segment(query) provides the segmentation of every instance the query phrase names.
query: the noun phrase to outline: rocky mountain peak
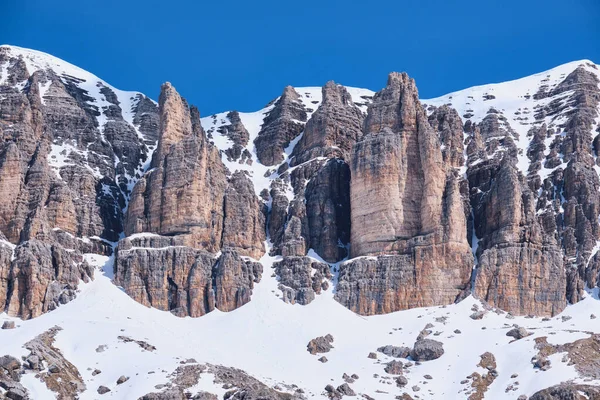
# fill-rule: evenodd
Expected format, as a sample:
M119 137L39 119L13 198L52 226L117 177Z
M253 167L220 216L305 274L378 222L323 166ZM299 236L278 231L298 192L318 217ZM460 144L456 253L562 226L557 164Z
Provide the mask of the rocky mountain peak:
M375 94L373 98L373 102L369 107L369 111L365 123L365 133L375 133L389 130L397 133L403 129L416 129L418 123L423 125L426 118L423 108L419 100L418 93L414 79L410 78L406 73L401 73L393 72L389 74L387 86L383 89Z
M352 96L348 92L344 86L337 84L333 81L329 81L322 87L322 104L327 105L331 103L346 106L353 106Z

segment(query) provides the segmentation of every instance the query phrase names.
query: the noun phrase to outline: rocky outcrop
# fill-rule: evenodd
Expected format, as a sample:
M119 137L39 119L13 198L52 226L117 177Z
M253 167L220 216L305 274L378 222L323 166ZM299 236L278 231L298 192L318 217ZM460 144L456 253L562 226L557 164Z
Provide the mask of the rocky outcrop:
M23 243L14 249L14 259L11 263L8 276L9 283L5 298L6 310L9 315L30 318L36 317L42 314L70 301L75 297L77 286L81 280L87 281L93 277L93 270L89 265L75 254L66 250L59 245L52 245L35 240L31 240Z
M26 373L35 374L35 378L40 380L55 396L59 400L65 400L78 398L79 394L86 390L86 386L77 368L63 356L62 352L54 346L55 336L62 329L56 326L30 340L23 346L31 352L26 356L22 357L23 363L11 356L0 357L0 390L0 399L25 400L30 399L28 392L20 382L22 376Z
M416 361L427 361L434 360L440 358L444 354L443 343L435 340L429 339L422 339L416 341L411 354L412 359Z
M66 400L78 397L79 394L86 390L86 386L78 370L71 362L67 360L59 349L54 346L55 336L62 329L59 327L53 327L25 344L24 347L28 349L30 353L26 358L26 363L25 368L33 370L42 382L44 382L48 389L55 393L58 400Z
M293 151L292 165L298 165L318 157L337 158L349 161L353 146L362 137L362 124L364 116L360 109L355 105L351 96L344 87L329 80L322 89L322 102L306 124L303 135Z
M333 348L332 344L334 340L333 336L331 334L327 334L327 335L315 338L310 341L307 346L307 350L309 353L314 355L320 353L324 353L328 352Z
M92 251L110 255L110 246L98 238L112 241L118 239L123 223L122 211L131 187L139 175L156 139L156 105L140 93L129 93L126 97L91 74L75 69L76 77L61 71L60 65L37 60L39 56L12 47L0 47L0 64L7 67L0 83L0 194L0 231L14 249L12 262L6 259L8 245L4 245L0 259L0 305L11 315L30 318L51 310L73 298L80 279L87 280L93 276L91 268L83 262L81 253Z
M160 136L157 150L153 159L152 170L142 177L133 190L126 218L125 233L131 236L119 242L115 258L115 280L132 298L145 305L172 312L176 315L198 317L217 308L222 311L230 311L249 302L254 283L259 281L262 271L260 264L242 259L242 255L259 259L264 252L263 243L265 239L265 216L251 181L244 172L236 172L228 179L218 149L208 141L201 126L197 109L189 106L168 82L163 87L160 98Z
M563 257L554 238L543 234L542 229L536 217L534 197L507 157L503 159L498 169L491 171L493 178L488 189L475 185L480 190L474 197L479 197L474 205L475 233L479 239L478 260L474 291L475 295L495 306L515 314L553 315L561 311L566 305L565 295L566 281L563 265ZM475 173L470 176L471 182L476 182L474 177L481 177Z
M160 132L158 147L152 161L152 168L136 185L132 193L126 216L125 234L129 235L142 232L153 232L163 235L177 235L181 237L185 245L216 253L219 249L223 230L223 203L227 183L226 170L220 159L219 151L208 142L201 127L198 110L193 107L189 107L170 84L166 83L162 87L159 104Z
M390 312L408 308L452 303L468 288L473 261L470 247L466 238L467 226L459 176L453 169L445 165L437 135L429 123L420 102L414 81L405 74L392 73L389 77L387 87L375 95L365 122L365 135L354 147L351 169L351 255L358 258L341 265L336 300L358 313L367 314Z
M241 306L249 301L253 284L259 281L262 273L262 266L257 263L243 260L234 249L224 248L219 257L207 251L182 245L185 239L178 236L170 237L152 235L127 238L120 241L115 258L115 283L120 286L134 299L142 304L171 312L179 316L199 317L217 308L222 311L230 311Z
M587 399L592 400L600 400L600 387L581 384L562 384L541 390L532 395L528 400L565 400L569 399L578 400L583 400Z
M254 143L256 148L256 154L260 162L265 165L270 166L279 164L284 160L283 153L292 140L298 136L304 129L304 124L301 122L307 122L307 113L303 104L300 102L298 93L291 86L287 86L265 118L261 129Z
M301 257L291 256L285 258L281 261L274 263L274 268L276 273L279 278L279 288L282 292L284 302L293 304L298 303L304 305L308 304L315 299L315 294L320 294L322 290L326 290L329 285L326 279L331 279L332 276L329 270L329 265L315 261L308 257Z

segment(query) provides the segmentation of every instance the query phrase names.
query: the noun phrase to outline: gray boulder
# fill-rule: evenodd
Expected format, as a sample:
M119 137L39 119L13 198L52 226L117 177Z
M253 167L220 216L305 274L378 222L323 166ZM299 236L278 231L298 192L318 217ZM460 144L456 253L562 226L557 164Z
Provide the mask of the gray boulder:
M413 349L411 353L411 357L416 361L425 361L434 360L440 357L444 354L443 343L435 340L429 339L423 339L416 342Z

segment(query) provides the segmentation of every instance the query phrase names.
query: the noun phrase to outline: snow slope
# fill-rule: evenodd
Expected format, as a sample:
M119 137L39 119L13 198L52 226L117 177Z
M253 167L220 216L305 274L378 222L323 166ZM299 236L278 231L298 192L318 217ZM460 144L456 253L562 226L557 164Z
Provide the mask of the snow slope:
M552 357L552 369L542 372L534 368L530 360L537 352L534 348L534 338L544 336L553 344L570 342L588 336L584 331L600 332L600 319L590 319L590 314L599 310L597 295L590 295L580 303L569 307L560 315L547 321L537 318L517 317L509 320L505 314L488 313L482 320L471 320L472 306L479 303L471 297L455 305L416 309L378 316L364 317L355 314L336 302L330 289L306 306L286 304L278 298L277 281L268 270L276 258L265 256L260 260L266 268L262 281L256 286L250 303L228 314L216 310L200 318L178 318L169 313L145 307L132 300L111 282L112 262L110 258L89 254L86 258L100 268L93 283L84 284L77 299L50 313L29 321L16 320L18 329L0 331L0 354L27 355L21 344L55 325L61 326L56 345L80 371L88 386L81 399L97 399L96 387L103 384L113 390L103 397L119 399L134 399L154 390L155 385L168 382L166 375L174 370L181 360L192 357L199 361L241 368L270 385L295 383L307 392L308 397L320 397L326 384L340 385L343 373L358 374L360 378L350 386L358 393L365 393L376 399L393 399L404 391L430 399L466 398L471 384L461 384L467 375L480 370L478 356L488 350L496 356L498 377L490 386L486 399L514 399L521 394L530 394L549 385L568 380L582 381L573 368L562 361L560 354ZM410 383L403 389L397 388L383 368L390 359L379 352L379 360L368 359L367 355L382 345L412 346L417 336L427 323L433 323L433 338L444 343L445 353L441 358L411 367L406 375ZM310 339L330 333L334 338L334 349L327 353L328 362L323 364L305 350ZM55 398L34 378L28 375L23 383L40 399ZM513 323L525 327L535 334L513 343L506 333ZM116 338L121 335L145 341L158 348L153 352L144 351L134 343L123 343ZM206 376L202 381L202 388L217 394L220 389ZM132 378L117 387L115 382L121 374ZM517 391L504 392L515 381L519 382ZM94 350L101 345L108 345L107 351L98 353ZM93 377L91 371L97 368L103 372ZM563 315L572 316L570 320L562 322ZM421 388L417 393L412 388L415 384ZM423 375L430 375L434 378L428 381ZM5 314L0 320L11 320ZM518 379L509 378L517 372Z

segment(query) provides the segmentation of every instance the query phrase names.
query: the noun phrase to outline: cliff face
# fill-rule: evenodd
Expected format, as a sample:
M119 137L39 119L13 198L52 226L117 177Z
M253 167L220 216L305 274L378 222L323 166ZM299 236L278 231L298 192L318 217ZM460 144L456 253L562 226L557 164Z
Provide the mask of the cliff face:
M26 318L35 317L75 298L80 280L92 280L94 272L85 260L87 253L110 255L115 250L115 282L138 302L183 316L200 316L216 308L228 312L250 301L254 284L261 279L266 241L272 264L284 302L307 304L335 284L335 299L359 314L376 314L424 306L450 304L472 294L491 305L515 314L553 315L582 298L584 287L597 287L600 273L599 241L600 181L598 173L600 81L597 66L588 62L572 63L518 81L472 88L435 99L420 101L414 80L404 73L390 73L386 87L377 93L329 82L321 88L285 88L281 96L257 113L228 112L202 118L169 83L163 85L158 104L140 93L119 91L93 75L42 53L4 46L0 48L0 304L4 312ZM334 281L330 268L340 273Z
M0 188L0 226L5 254L0 264L0 302L2 309L12 315L27 318L35 317L71 300L81 279L86 281L94 276L82 253L110 253L110 246L106 241L116 240L122 230L123 213L130 187L142 169L156 139L156 108L153 102L141 94L120 92L92 75L59 60L53 66L45 64L46 56L16 48L0 47L0 63L3 67L0 79Z
M473 263L471 250L466 237L466 219L463 199L460 192L461 178L444 161L437 132L428 122L427 116L420 103L414 81L405 74L392 73L389 77L387 87L375 95L365 120L365 135L354 147L351 170L351 257L376 256L372 258L352 260L342 265L335 299L358 313L371 314L454 302L468 287Z
M123 287L128 294L140 303L180 315L200 316L217 308L223 311L229 311L249 302L253 283L260 280L262 269L259 264L241 260L241 256L260 258L264 252L265 220L261 204L255 194L252 183L243 172L236 172L229 179L218 149L208 141L200 122L198 110L188 105L168 82L162 87L159 104L159 135L158 146L153 158L150 171L140 179L133 190L125 221L125 234L131 237L121 241L117 248L115 266L115 283Z

